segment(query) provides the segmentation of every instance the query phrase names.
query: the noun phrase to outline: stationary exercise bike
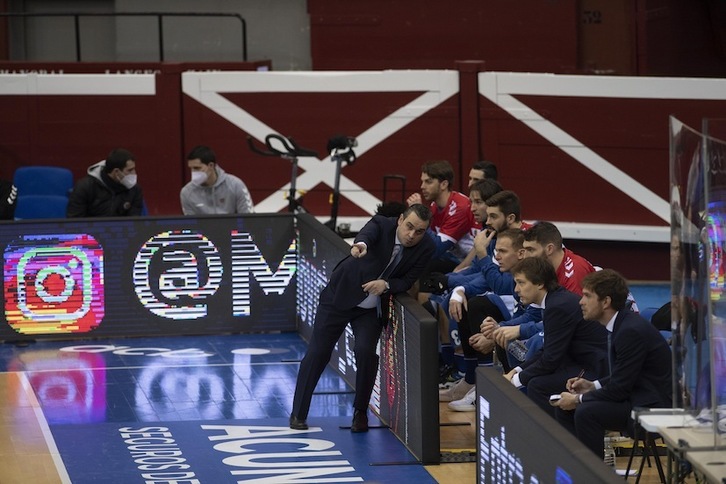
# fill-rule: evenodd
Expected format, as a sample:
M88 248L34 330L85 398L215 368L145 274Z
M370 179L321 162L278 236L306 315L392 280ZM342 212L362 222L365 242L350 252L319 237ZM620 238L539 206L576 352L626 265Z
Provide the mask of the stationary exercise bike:
M266 150L261 149L256 146L252 137L247 138L250 149L254 152L263 156L273 156L289 160L292 165L291 179L288 200L288 211L292 213L306 212L301 199L297 197L296 188L296 183L298 168L298 157L319 157L318 152L300 147L291 137L284 137L275 133L265 136L265 142ZM350 137L337 135L329 139L327 147L331 159L336 165L336 169L334 187L331 196L331 219L323 224L336 232L340 193L340 178L343 163L352 164L357 159L353 148L357 146L357 139Z
M327 145L327 149L330 154L332 160L336 165L334 188L331 198L331 219L324 224L332 230L338 232L337 227L337 219L339 206L340 190L340 180L343 162L351 165L356 161L357 157L353 150L358 144L356 138L338 135L330 138ZM345 232L338 235L345 236L350 235L349 228Z
M290 187L288 199L288 211L292 213L302 212L306 212L302 204L301 198L297 198L296 191L296 183L298 168L298 157L319 157L318 153L312 150L302 148L290 137L286 138L280 135L272 133L266 136L265 141L266 150L259 149L255 144L251 135L247 138L250 149L254 152L263 156L279 157L290 161L292 165L292 169Z

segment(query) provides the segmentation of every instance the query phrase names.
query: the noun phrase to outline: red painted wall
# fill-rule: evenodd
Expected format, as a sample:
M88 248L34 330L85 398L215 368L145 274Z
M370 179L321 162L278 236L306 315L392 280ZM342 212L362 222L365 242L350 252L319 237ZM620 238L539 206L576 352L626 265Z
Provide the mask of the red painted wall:
M573 72L577 66L577 1L505 0L466 0L453 2L389 0L371 0L363 2L342 2L334 0L308 0L311 29L311 49L314 70L442 68L452 68L458 59L484 59L488 70L548 72Z
M454 2L387 0L370 0L363 2L342 2L338 0L307 0L310 17L313 66L315 70L451 68L457 60L476 59L485 61L487 71L497 71L632 75L726 77L726 4L721 0L556 0L461 0Z
M143 192L150 215L180 213L179 194L187 170L182 136L183 130L181 92L181 72L191 69L200 70L245 70L256 69L260 66L269 66L269 62L252 63L188 64L130 63L108 64L82 63L36 63L0 62L0 72L7 73L45 72L54 73L156 73L156 96L0 96L0 104L3 114L0 118L0 176L10 180L16 168L31 165L46 165L69 167L73 172L75 179L82 177L89 166L105 158L113 148L124 147L136 155L140 186Z

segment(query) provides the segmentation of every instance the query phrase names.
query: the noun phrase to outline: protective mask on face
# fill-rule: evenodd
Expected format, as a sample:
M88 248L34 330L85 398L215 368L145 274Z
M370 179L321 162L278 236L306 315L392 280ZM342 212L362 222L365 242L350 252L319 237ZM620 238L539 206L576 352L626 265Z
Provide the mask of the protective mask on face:
M208 176L206 172L202 171L192 171L191 174L191 182L195 185L200 186L206 182L208 178Z
M133 174L128 174L123 177L120 182L122 185L128 189L130 189L136 185L137 181L137 175L132 173Z

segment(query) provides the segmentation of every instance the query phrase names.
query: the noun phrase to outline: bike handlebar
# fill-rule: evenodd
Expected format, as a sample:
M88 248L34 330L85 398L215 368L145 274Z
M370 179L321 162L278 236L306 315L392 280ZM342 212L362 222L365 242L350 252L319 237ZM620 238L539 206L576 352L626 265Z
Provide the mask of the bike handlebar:
M319 157L318 153L312 150L306 149L301 147L290 137L286 138L280 135L272 133L265 137L265 144L267 151L261 149L256 146L251 136L247 137L248 144L251 150L256 153L263 156L268 156L292 158L303 157ZM273 145L273 141L277 142L281 145L283 150L277 148Z

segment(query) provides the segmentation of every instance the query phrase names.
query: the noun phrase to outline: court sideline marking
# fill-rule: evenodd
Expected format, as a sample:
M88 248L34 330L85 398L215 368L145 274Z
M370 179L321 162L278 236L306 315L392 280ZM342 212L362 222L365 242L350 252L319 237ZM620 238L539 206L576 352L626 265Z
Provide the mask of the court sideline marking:
M51 432L43 411L30 382L27 377L26 372L18 372L18 376L23 389L34 412L38 424L59 477L62 483L72 484L68 473Z

